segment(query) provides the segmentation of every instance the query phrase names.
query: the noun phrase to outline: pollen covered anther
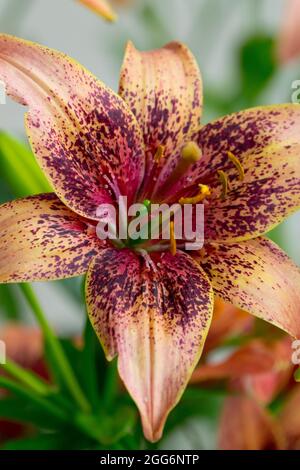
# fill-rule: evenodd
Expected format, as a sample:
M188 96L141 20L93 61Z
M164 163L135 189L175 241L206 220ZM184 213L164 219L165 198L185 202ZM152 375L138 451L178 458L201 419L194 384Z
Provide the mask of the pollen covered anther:
M199 192L196 196L192 197L183 198L185 197L183 197L179 199L179 204L183 205L186 204L196 204L201 202L205 199L211 195L211 193L210 189L207 185L199 184Z
M228 176L224 171L220 170L218 170L218 176L220 181L222 185L222 189L221 198L223 200L225 200L226 197L228 192L229 186Z
M177 249L177 245L175 237L174 222L173 220L171 223L170 221L170 251L173 256L177 255L176 254Z
M157 164L158 163L164 158L165 148L164 146L160 145L159 145L154 156L154 160Z
M165 182L163 186L160 190L160 196L162 197L167 189L181 178L190 170L191 166L198 162L202 156L202 152L199 146L195 142L191 141L186 144L182 147L181 154L177 164L173 171L170 175Z
M196 142L191 141L184 145L182 149L181 154L182 159L190 164L195 163L200 160L202 156L202 152L200 148L196 143Z
M228 151L227 154L227 155L230 160L234 165L238 171L240 181L243 181L245 176L244 169L240 161L239 160L232 152Z

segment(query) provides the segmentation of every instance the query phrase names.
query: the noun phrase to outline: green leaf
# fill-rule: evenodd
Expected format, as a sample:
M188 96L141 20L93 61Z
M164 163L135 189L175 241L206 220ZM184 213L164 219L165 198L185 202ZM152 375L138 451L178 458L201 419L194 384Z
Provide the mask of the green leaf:
M1 313L3 310L3 313L7 318L15 320L19 315L19 305L17 299L16 301L15 286L9 285L0 284L0 299Z
M50 434L51 433L40 433L33 437L10 440L1 447L2 450L67 450L92 449L95 443L81 435L74 433L71 429L66 429L59 432ZM100 445L98 448L101 449Z
M0 132L0 173L10 187L16 197L24 197L30 195L46 192L51 192L52 189L38 165L31 151L26 146L4 132Z
M1 365L1 366L6 372L26 386L30 388L35 392L40 395L47 395L51 393L51 389L49 385L37 375L33 372L29 370L23 368L17 364L12 361L8 360L7 359L6 363Z
M57 419L47 412L44 411L40 406L36 406L32 401L13 397L5 397L0 400L0 419L5 419L9 421L25 424L30 424L38 427L43 429L54 430L61 428L61 420Z
M278 68L275 53L275 41L273 37L264 34L260 34L247 39L242 45L239 54L242 88L242 94L246 99L253 100L262 92L274 75Z
M196 388L189 387L185 392L180 402L170 415L166 425L166 432L170 431L181 424L188 419L199 416L212 419L216 419L218 417L225 398L225 391Z
M101 407L101 396L100 391L103 384L102 384L107 368L107 362L97 337L87 316L85 331L84 332L84 346L80 356L80 368L79 372L81 376L85 391L94 409L98 411ZM101 373L101 378L99 381L99 373Z
M128 406L124 406L115 408L115 412L109 415L100 412L99 415L92 415L78 414L75 418L75 422L83 431L86 429L88 435L89 435L104 445L112 444L117 442L127 435L133 433L137 418L136 410Z
M15 395L19 399L20 403L24 404L30 403L43 412L49 415L62 422L68 423L70 419L69 413L65 411L62 407L51 401L51 399L42 397L33 392L25 387L12 380L5 377L0 376L0 387L4 388Z

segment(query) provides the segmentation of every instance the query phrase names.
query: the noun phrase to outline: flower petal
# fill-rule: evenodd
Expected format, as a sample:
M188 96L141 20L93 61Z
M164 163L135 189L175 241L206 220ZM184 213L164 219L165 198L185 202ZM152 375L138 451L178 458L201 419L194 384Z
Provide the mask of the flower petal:
M299 312L300 298L300 271L281 249L269 240L261 237L238 244L210 245L206 246L206 254L197 257L200 264L206 272L211 280L215 293L223 299L276 326L296 337L300 337L300 316Z
M98 253L101 248L100 240L94 235L88 235L91 230L95 235L95 229L91 227L81 218L64 206L55 194L49 193L9 202L0 206L0 283L61 279L84 274L92 257Z
M266 409L262 407L254 400L245 396L233 396L226 399L221 417L219 432L219 446L221 450L264 450L273 448L281 450L284 446L284 439L279 424Z
M159 145L165 146L164 157L161 161L162 166L167 162L169 167L178 159L178 154L175 150L189 140L189 136L199 128L202 109L202 81L199 69L194 57L188 48L179 42L171 42L162 48L145 52L138 51L130 41L127 46L124 61L121 72L119 92L136 116L144 135L148 159L146 176L150 176L153 165L153 157Z
M59 197L73 210L85 217L96 218L96 210L99 204L114 201L118 194L127 195L130 203L134 197L143 177L144 167L144 153L141 133L135 118L123 100L106 87L78 63L61 53L27 41L1 34L0 39L0 79L6 83L8 95L30 108L26 116L27 133L35 155Z
M285 398L282 409L279 416L280 422L287 440L288 445L288 449L293 450L299 450L300 436L300 385L295 385L292 390Z
M140 410L145 435L151 442L160 439L167 416L179 400L191 374L199 359L211 320L212 312L213 296L210 284L202 270L187 254L179 252L175 257L168 253L143 257L127 250L108 249L103 251L91 264L87 277L87 302L90 319L109 359L118 354L120 375Z
M264 372L269 372L273 368L275 360L272 350L265 345L261 340L255 340L237 350L230 356L222 362L204 364L198 367L194 372L190 383L197 383L209 380L217 380L229 378L236 379L242 376L260 374Z
M205 240L238 242L261 235L267 232L300 207L300 105L288 104L255 108L227 116L203 127L195 138L205 155L187 176L193 184L204 183L211 187L213 195L206 207L205 228ZM218 177L218 170L225 171L229 180L229 190L226 199L221 198L222 187ZM238 170L228 156L228 151L238 158L244 170L244 180L240 182ZM186 177L180 185L188 185Z
M95 13L99 14L101 16L108 21L112 22L116 21L117 17L117 16L110 5L107 1L108 0L78 0L80 3L87 7Z
M282 25L278 43L278 56L281 63L285 64L294 59L299 58L300 54L300 36L299 32L300 28L300 4L299 0L287 0L285 10L283 17Z
M242 337L249 334L252 329L255 318L247 313L235 307L231 303L226 303L216 296L214 304L214 308L213 319L205 345L205 352L211 351L230 339L238 336Z

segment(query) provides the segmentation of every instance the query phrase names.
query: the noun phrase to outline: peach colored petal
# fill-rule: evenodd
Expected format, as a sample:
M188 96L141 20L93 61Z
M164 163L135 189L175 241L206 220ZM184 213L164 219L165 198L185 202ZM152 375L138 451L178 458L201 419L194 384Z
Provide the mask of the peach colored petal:
M286 0L286 5L285 9L284 16L278 41L278 55L280 62L284 64L292 60L300 57L300 0Z

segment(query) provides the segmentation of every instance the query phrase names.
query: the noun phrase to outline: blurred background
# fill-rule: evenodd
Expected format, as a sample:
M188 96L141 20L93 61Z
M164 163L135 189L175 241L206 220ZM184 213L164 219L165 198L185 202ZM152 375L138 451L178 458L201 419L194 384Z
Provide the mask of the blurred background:
M258 104L273 104L291 101L292 82L300 78L300 59L281 64L276 56L276 47L287 2L283 0L134 0L116 2L119 18L117 23L109 24L72 0L0 0L0 31L22 37L58 49L77 59L108 85L117 91L119 71L126 42L130 38L140 50L156 48L171 40L184 41L194 53L202 71L204 83L204 122L225 114ZM85 312L81 291L81 279L43 284L37 282L34 287L52 324L58 333L69 336L81 333L85 319ZM210 448L215 447L215 432L209 421L194 419L187 427L179 429L164 441L163 446L174 449ZM12 318L20 318L29 324L34 320L14 286L0 287L0 323ZM299 212L275 230L270 236L300 265L299 235L300 227ZM6 105L0 105L0 129L19 141L26 143L23 124L24 109L7 98ZM0 143L0 203L25 194L12 180L13 176L7 167L7 151L3 138ZM16 153L26 151L16 146Z

